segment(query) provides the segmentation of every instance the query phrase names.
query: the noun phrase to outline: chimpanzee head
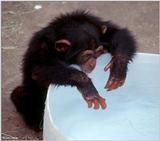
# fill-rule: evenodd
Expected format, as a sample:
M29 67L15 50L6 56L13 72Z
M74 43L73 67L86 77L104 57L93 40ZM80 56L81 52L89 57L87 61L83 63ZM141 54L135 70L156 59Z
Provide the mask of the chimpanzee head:
M58 36L55 43L55 47L57 51L65 52L66 54L66 56L65 56L67 60L78 54L80 52L87 49L91 48L97 48L95 47L99 45L97 45L99 41L100 40L96 39L98 35L93 35L88 32L84 30L80 30L79 28L63 28L65 29L61 29L61 31Z
M100 41L99 40L99 32L94 28L92 28L92 26L83 25L83 28L63 28L60 33L56 40L55 45L55 49L59 52L63 53L65 55L65 59L66 61L71 60L73 60L73 56L75 58L77 64L81 66L81 69L85 72L89 73L90 72L95 68L96 64L97 53L98 54L100 54L101 53L99 52L103 50L99 48L101 45ZM101 33L102 35L105 29L106 31L106 28L102 27L103 28Z

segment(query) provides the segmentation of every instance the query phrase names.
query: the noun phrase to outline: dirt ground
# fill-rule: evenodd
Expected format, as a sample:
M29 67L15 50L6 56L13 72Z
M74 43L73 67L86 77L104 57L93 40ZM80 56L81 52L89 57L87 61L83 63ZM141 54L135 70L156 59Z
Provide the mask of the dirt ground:
M110 20L118 24L123 27L128 27L132 31L136 38L139 46L138 52L159 53L159 47L159 9L158 2L2 2L2 25L1 29L2 41L2 140L11 139L17 139L21 140L24 139L28 140L33 139L35 140L42 139L42 132L38 133L31 130L26 126L21 117L17 112L10 100L10 94L14 87L15 87L21 83L21 63L23 55L27 47L28 42L34 32L42 28L56 16L60 14L78 9L85 9L90 11L94 14L101 17L106 20ZM43 7L39 9L34 9L36 5L40 5Z

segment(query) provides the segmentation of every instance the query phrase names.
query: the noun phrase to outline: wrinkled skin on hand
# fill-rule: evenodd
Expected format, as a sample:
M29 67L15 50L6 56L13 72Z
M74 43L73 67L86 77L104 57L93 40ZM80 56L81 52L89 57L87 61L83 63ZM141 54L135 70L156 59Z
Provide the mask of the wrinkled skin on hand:
M104 67L104 71L110 70L110 73L109 78L105 86L105 90L106 88L109 92L110 91L119 87L123 85L125 81L126 77L127 66L127 62L126 59L120 56L120 57L115 58L113 57L109 63Z
M96 65L96 59L94 58L90 58L89 60L84 63L80 65L81 70L86 73L88 73L92 72Z
M92 108L96 109L99 109L101 107L103 109L107 108L106 107L106 104L105 99L101 97L98 93L96 89L92 83L91 83L86 87L87 86L83 87L77 87L77 88L80 92L82 95L84 99L87 103L88 104L88 108L94 107Z

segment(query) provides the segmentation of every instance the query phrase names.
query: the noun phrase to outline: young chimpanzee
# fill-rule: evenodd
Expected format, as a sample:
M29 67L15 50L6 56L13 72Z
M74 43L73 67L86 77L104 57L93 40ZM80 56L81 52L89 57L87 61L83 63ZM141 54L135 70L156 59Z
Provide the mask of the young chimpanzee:
M107 51L110 52L113 57L109 64L105 65L105 71L110 69L110 75L105 87L106 89L111 90L120 87L124 82L126 77L127 69L128 64L132 59L136 50L136 44L134 39L130 32L125 27L124 29L117 26L108 21L107 22L103 21L99 18L87 12L79 10L65 15L62 15L53 20L48 26L35 33L30 42L29 47L24 56L23 63L23 81L21 86L15 88L11 95L11 98L17 109L23 116L28 125L33 128L38 129L40 124L43 120L44 109L47 90L49 84L61 85L65 85L76 86L81 93L88 105L88 107L94 107L94 109L98 109L101 106L104 110L106 107L105 99L101 97L93 84L91 80L87 75L86 72L88 73L92 71L96 64L96 58L103 53ZM81 66L82 72L70 66L72 64L77 64Z

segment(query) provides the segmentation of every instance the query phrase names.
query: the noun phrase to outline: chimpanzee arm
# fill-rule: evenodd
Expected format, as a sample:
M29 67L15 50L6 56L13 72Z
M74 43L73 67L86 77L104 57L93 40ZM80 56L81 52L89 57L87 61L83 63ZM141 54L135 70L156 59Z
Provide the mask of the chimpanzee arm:
M106 89L111 90L117 88L123 84L125 80L127 71L127 67L129 62L132 61L132 57L133 58L136 51L136 43L134 38L131 34L129 30L126 28L122 29L115 25L114 25L110 22L105 22L104 24L107 28L106 33L103 34L102 39L103 42L107 42L109 46L107 47L109 51L113 57L109 64L105 66L105 69L103 70L108 71L106 70L110 69L110 75L107 83L105 87Z
M102 109L106 107L105 101L98 93L91 80L87 76L86 74L74 68L60 64L56 64L52 66L38 66L33 69L32 74L32 79L37 81L41 86L47 86L51 83L58 85L67 85L76 86L80 92L81 92L83 97L86 101L88 103L88 107L92 107L93 104L94 106L95 107L93 108L98 109L101 104Z
M27 75L26 76L28 77L28 66L32 74L31 74L32 79L42 87L43 87L47 88L50 83L57 85L65 85L76 86L81 93L83 97L86 101L88 103L88 107L90 107L94 106L95 109L98 109L100 105L102 108L106 108L106 104L104 99L99 95L91 80L87 76L86 74L76 69L71 67L64 62L66 61L60 61L57 56L58 56L58 52L56 52L53 48L55 44L53 41L54 35L50 34L50 30L45 29L37 33L32 39L30 43L30 47L24 58L24 71Z
M43 86L50 85L48 84L52 83L56 85L65 85L78 86L82 85L86 83L89 83L90 79L88 78L86 74L74 68L60 64L56 64L52 65L39 65L33 68L32 73L32 79L36 80L40 84Z

